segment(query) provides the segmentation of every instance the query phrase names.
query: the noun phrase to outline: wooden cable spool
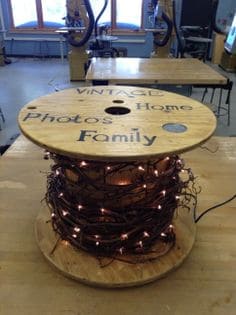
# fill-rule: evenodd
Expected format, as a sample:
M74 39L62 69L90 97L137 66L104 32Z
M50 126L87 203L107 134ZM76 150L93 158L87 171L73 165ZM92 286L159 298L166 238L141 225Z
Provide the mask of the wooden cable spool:
M212 135L216 126L216 120L214 114L202 104L192 99L179 95L154 89L122 86L95 86L91 87L82 87L62 91L36 99L25 106L19 114L19 124L23 134L36 144L53 153L74 159L107 163L121 163L137 161L143 163L190 150L203 143ZM115 260L105 268L101 268L97 259L88 253L80 250L76 250L67 242L61 242L49 223L50 215L47 207L42 208L36 221L36 237L40 248L47 260L63 273L68 276L88 284L104 287L126 287L148 283L163 276L180 265L188 255L194 243L196 230L192 212L188 212L178 209L178 215L174 217L176 241L172 249L157 259L143 263L131 264L121 261ZM66 176L73 182L77 181L76 173L67 169ZM166 168L165 162L159 166L159 171ZM114 181L122 179L127 174L121 174ZM90 176L99 177L99 172L95 174L90 172ZM125 198L122 205L129 206ZM132 198L130 205L134 202Z

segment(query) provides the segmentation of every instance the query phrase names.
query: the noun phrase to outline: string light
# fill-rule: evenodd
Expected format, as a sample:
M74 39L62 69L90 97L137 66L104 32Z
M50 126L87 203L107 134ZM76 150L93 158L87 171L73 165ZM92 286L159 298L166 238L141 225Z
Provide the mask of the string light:
M121 240L127 240L128 239L128 235L129 234L125 233L121 235Z
M67 216L68 215L68 211L62 210L62 212L63 216Z
M122 255L124 251L124 247L120 247L122 248L119 248L119 253Z
M144 237L150 237L149 233L145 231L143 233Z
M141 171L145 171L145 170L142 166L138 166L138 169Z
M100 210L103 215L106 211L104 208L101 208Z
M184 180L180 177L180 173L184 166L183 161L176 155L170 156L153 161L139 162L102 162L78 160L53 153L49 155L55 163L52 167L52 173L48 175L46 201L51 211L53 229L59 234L64 241L78 249L84 250L101 257L109 257L116 258L116 255L121 255L126 258L141 255L148 260L148 255L156 250L158 257L160 250L154 249L158 241L163 243L162 247L171 248L175 241L175 232L172 222L177 207L182 206L187 209L191 209L189 205L191 197L195 200L196 189L194 187L194 177L190 169L185 169L186 175Z
M60 175L60 171L57 169L55 173L57 177L58 176Z
M143 246L143 242L141 241L139 241L138 244L142 249Z
M85 161L81 161L80 166L83 167L87 166L87 163Z

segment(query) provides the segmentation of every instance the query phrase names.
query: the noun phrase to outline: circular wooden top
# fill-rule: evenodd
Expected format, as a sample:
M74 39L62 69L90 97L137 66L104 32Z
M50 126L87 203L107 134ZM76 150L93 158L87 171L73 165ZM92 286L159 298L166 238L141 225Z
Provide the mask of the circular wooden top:
M18 119L23 134L36 144L56 153L85 159L122 161L152 158L173 153L180 153L191 149L207 140L214 132L216 125L216 119L214 115L206 106L195 100L176 94L155 89L121 86L90 86L64 90L53 94L41 97L29 103L20 111Z

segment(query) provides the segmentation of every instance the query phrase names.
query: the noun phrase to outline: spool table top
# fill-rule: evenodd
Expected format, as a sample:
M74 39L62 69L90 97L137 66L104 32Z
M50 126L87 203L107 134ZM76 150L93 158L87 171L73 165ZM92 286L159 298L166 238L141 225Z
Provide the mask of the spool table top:
M176 94L155 89L123 86L91 86L68 89L41 97L29 103L20 111L18 119L21 130L25 136L38 145L50 151L65 155L84 159L121 161L150 159L169 154L187 151L199 145L208 139L214 132L216 125L216 119L213 113L205 106L199 102L187 97Z

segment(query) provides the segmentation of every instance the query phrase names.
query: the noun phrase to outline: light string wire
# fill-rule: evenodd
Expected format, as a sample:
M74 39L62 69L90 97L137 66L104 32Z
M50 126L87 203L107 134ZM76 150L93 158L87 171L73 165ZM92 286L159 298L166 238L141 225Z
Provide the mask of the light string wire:
M51 167L51 172L48 176L45 200L51 212L51 222L54 230L64 241L68 242L75 248L84 250L97 257L107 257L127 261L132 263L154 259L163 255L175 244L175 228L173 224L173 219L178 207L184 208L188 211L197 205L197 194L201 191L195 187L195 179L190 168L185 168L183 160L177 155L161 158L155 161L137 162L104 162L79 160L48 152L47 156L53 159L54 163Z
M197 217L196 210L197 205L197 201L196 199L194 210L193 208L194 218L194 222L196 223L201 219L208 213L213 210L222 206L230 202L236 198L236 193L226 200L211 207L205 210L200 214ZM213 154L217 152L219 149L219 147L217 145L215 149L211 150L208 146L205 146L201 145L200 148L209 152Z

